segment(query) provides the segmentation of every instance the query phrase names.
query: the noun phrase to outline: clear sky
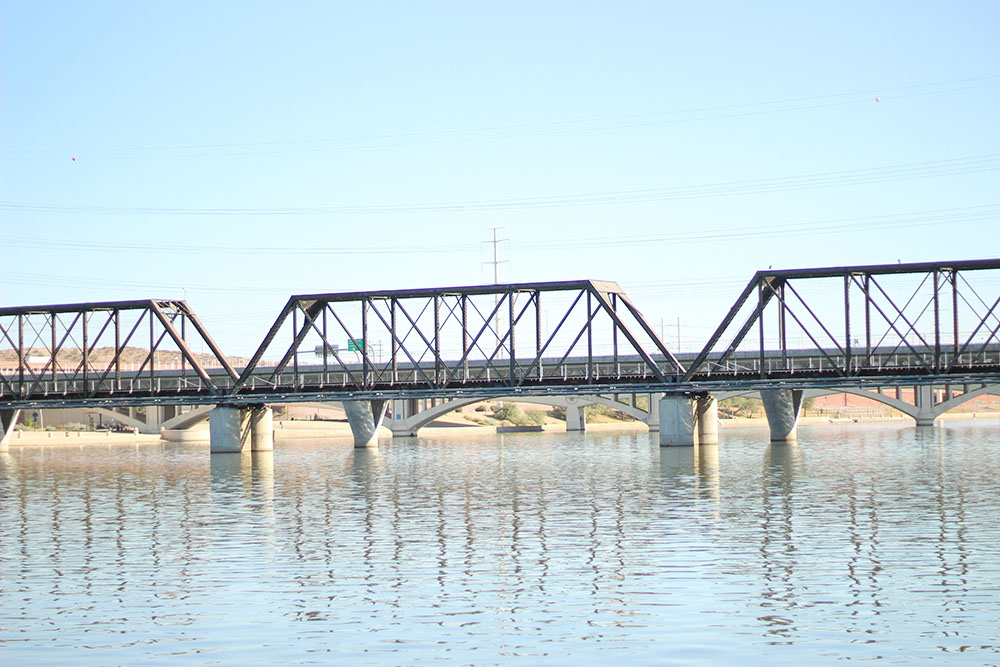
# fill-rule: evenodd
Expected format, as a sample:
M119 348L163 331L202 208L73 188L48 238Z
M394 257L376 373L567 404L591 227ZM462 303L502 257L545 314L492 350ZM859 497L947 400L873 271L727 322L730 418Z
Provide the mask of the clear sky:
M250 354L290 294L492 283L492 228L499 227L500 282L593 278L620 282L652 323L664 322L667 344L675 345L679 318L682 350L701 346L756 269L1000 257L1000 2L362 2L70 2L2 0L0 13L0 304L21 305L153 297L187 299L229 354Z

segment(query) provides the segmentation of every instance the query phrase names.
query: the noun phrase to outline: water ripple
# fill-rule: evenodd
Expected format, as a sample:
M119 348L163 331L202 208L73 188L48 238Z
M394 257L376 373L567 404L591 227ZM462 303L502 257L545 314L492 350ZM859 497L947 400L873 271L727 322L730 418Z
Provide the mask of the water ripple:
M0 635L3 664L192 663L292 663L347 661L358 664L475 663L605 663L610 659L646 663L792 662L873 659L996 662L999 644L994 622L1000 615L999 433L995 427L969 424L925 431L896 426L802 427L798 445L766 445L759 430L726 431L720 446L660 449L653 436L544 434L470 440L409 440L384 443L379 451L355 451L340 444L302 443L281 447L272 454L209 456L203 447L167 445L59 450L21 447L0 458Z

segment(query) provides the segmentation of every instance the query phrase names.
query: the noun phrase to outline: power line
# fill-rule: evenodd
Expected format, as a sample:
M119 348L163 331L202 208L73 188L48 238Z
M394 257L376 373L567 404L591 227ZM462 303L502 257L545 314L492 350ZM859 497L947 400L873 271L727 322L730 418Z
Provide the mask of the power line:
M691 186L676 186L523 198L386 205L237 208L140 207L0 201L0 211L43 213L80 213L187 216L260 216L341 215L408 213L435 213L486 210L510 210L636 203L736 196L892 182L924 178L960 175L1000 170L1000 154L995 153L951 159L898 164L872 168L811 173L800 175L715 183Z
M205 157L352 150L500 139L607 130L673 123L680 123L866 103L870 103L873 96L896 99L955 92L997 85L1000 74L901 86L890 86L853 91L669 110L663 110L586 118L553 120L516 124L338 137L194 144L155 145L112 148L104 147L74 148L71 152L76 155L87 155L89 159L129 159L157 157ZM0 150L3 154L19 156L50 156L54 159L64 160L69 148L54 149ZM420 138L432 138L424 142L369 143L389 140L411 140ZM200 151L168 155L149 155L158 151ZM510 134L531 129L530 134Z
M752 229L730 228L638 236L584 237L574 239L540 240L517 242L513 247L519 252L545 252L555 248L566 249L596 247L646 246L653 245L735 241L779 235L784 237L851 232L858 232L975 222L987 222L1000 218L1000 203L979 206L938 209L874 216L852 217L768 225L755 225ZM277 256L340 255L419 255L465 252L470 253L479 250L474 244L454 244L426 246L327 247L275 246L183 246L155 243L75 241L62 238L0 234L0 240L8 247L59 249L115 253L126 251L160 254L216 255L273 255ZM501 264L510 260L499 260L495 247L494 260ZM488 240L478 246L494 243ZM496 239L497 244L509 239Z

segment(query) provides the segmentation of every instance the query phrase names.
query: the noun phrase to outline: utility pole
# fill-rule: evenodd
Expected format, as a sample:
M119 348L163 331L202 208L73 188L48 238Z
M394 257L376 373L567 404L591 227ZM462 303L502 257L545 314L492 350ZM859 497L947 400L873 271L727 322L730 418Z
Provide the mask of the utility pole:
M483 241L483 244L492 244L493 259L492 262L484 262L484 264L493 264L494 284L499 284L499 277L498 270L499 264L509 262L509 260L498 260L498 245L502 242L508 241L508 239L499 239L496 233L504 227L492 227L492 240ZM500 346L501 337L500 332L500 315L498 306L499 300L499 295L495 295L495 303L494 308L495 312L494 321L494 331L497 341L497 346Z
M492 227L492 240L488 240L481 243L486 244L490 244L494 247L492 248L493 258L492 262L484 262L484 264L493 264L494 284L499 284L498 273L498 265L504 263L508 263L510 260L498 260L498 247L499 243L508 241L510 239L498 239L497 234L498 230L505 229L502 227Z

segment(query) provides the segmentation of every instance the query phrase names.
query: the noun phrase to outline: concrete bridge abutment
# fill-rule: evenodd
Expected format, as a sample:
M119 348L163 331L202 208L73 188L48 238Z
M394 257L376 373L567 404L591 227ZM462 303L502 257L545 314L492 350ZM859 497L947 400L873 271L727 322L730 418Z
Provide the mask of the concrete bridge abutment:
M270 406L241 406L219 405L212 409L209 414L210 446L211 453L240 453L248 447L253 451L273 451L273 412Z
M661 446L692 446L702 444L718 444L718 403L715 397L708 394L692 394L672 395L668 394L659 400L659 429Z

